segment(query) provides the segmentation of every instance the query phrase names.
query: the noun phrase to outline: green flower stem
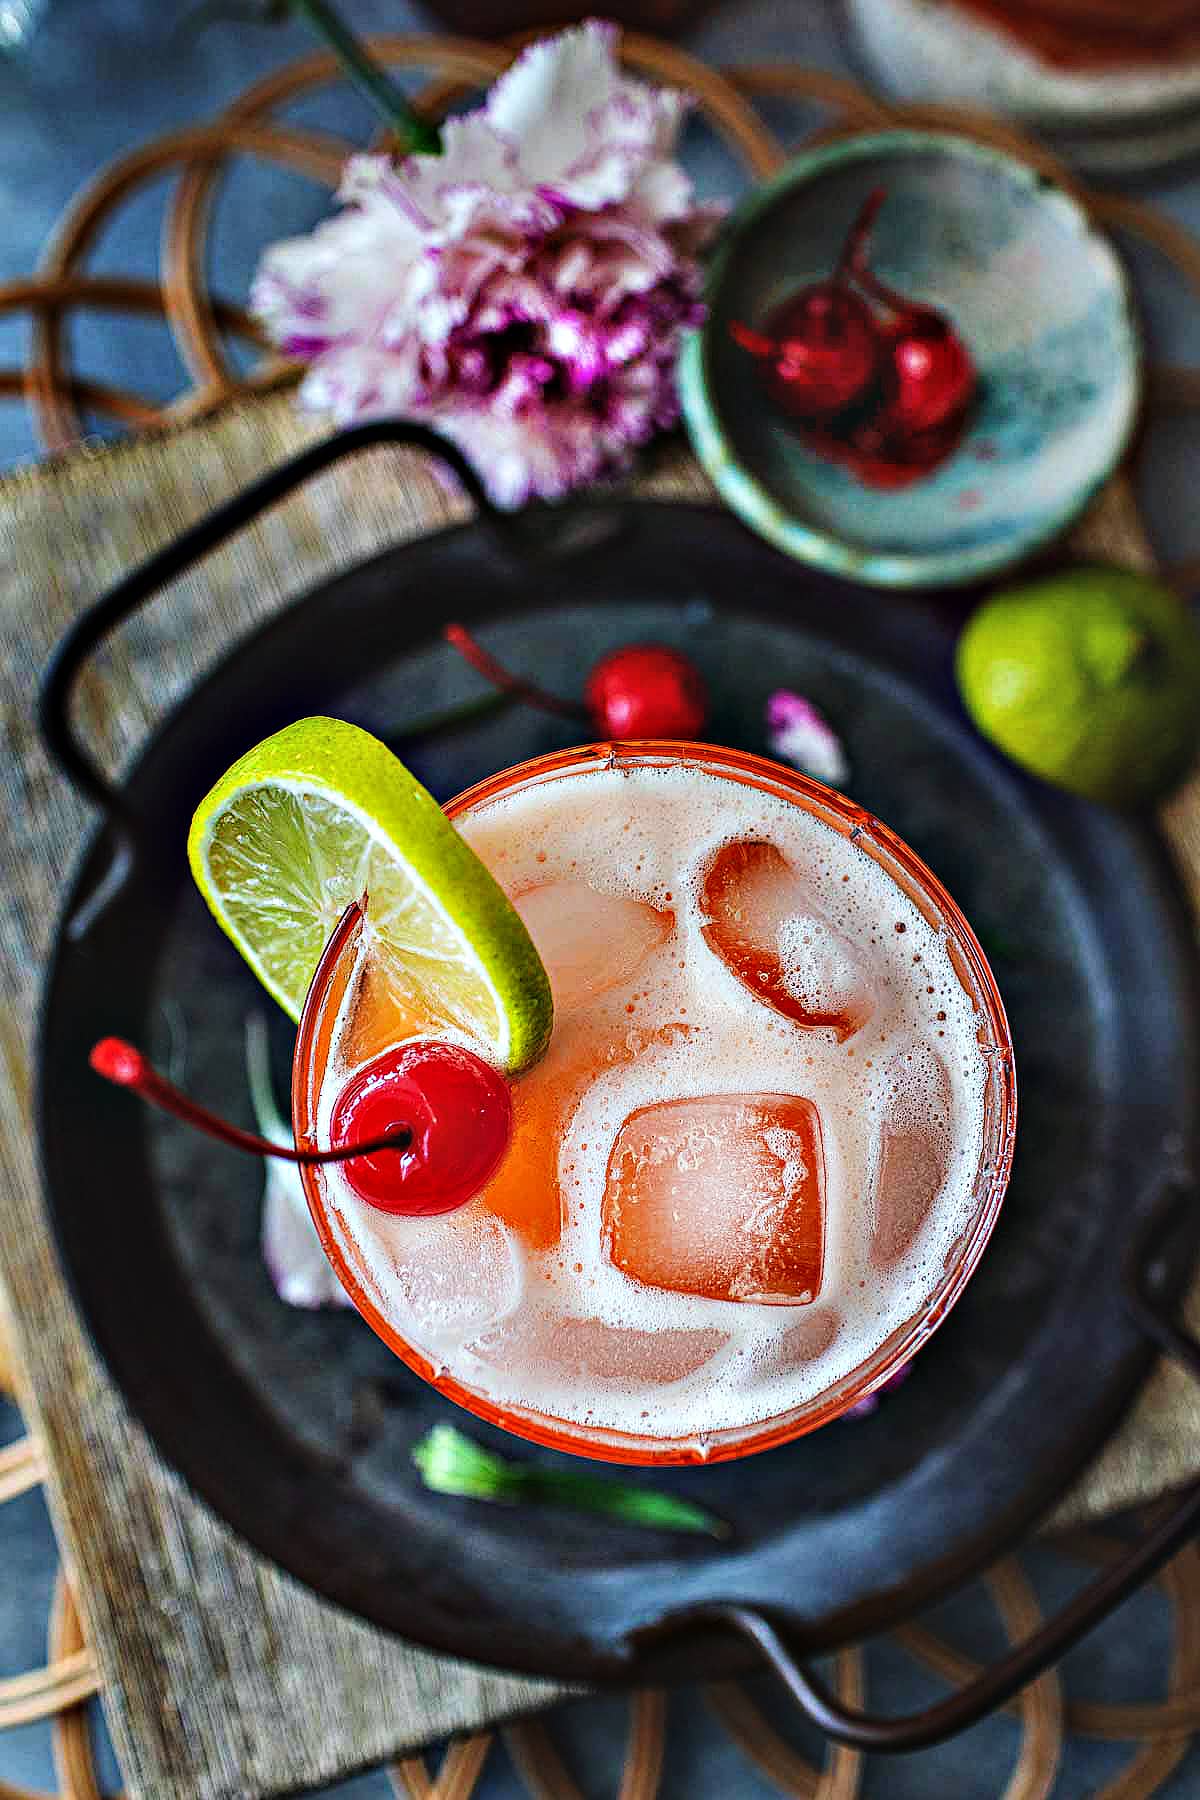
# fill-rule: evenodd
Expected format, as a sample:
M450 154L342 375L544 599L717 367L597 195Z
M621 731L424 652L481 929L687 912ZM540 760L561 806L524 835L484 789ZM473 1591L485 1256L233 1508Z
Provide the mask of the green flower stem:
M729 1525L698 1505L671 1494L566 1470L550 1470L512 1462L484 1449L449 1425L438 1425L413 1448L412 1455L425 1485L436 1493L501 1503L542 1502L615 1517L650 1528L693 1532L720 1538L730 1537Z
M403 151L427 154L441 153L440 133L415 113L386 73L378 66L327 0L289 0L294 13L303 17L312 29L334 52L349 76L366 95L387 123L397 134Z

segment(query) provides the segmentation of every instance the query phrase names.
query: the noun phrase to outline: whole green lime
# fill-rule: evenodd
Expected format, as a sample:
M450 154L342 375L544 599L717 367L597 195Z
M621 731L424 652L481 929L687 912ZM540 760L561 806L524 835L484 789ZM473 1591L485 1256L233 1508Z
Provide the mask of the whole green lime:
M1078 567L992 596L970 618L957 647L957 675L962 698L978 729L1015 761L1046 780L1095 801L1119 807L1146 806L1166 794L1186 773L1200 749L1200 634L1177 594L1146 576L1106 567Z

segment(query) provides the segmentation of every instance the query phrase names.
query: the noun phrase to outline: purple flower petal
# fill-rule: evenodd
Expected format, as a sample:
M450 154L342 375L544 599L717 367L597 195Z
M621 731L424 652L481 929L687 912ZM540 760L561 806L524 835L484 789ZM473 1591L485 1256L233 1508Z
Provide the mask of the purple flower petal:
M899 1387L907 1380L912 1368L912 1360L902 1364L876 1389L858 1401L841 1415L845 1420L858 1419L869 1416L879 1409L882 1397Z
M835 787L843 787L849 778L850 771L843 744L819 710L804 697L790 690L778 690L768 698L766 719L768 740L773 754L816 779Z

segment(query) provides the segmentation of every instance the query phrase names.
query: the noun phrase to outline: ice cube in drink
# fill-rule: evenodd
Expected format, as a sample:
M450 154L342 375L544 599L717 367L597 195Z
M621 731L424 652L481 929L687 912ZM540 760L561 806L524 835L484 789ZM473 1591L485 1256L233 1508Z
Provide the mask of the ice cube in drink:
M525 923L549 976L557 1017L633 976L646 957L663 943L675 924L673 914L628 897L602 892L580 880L545 883L514 896L513 904Z
M376 1251L369 1274L379 1282L393 1305L403 1307L424 1341L435 1347L446 1339L456 1342L472 1330L481 1331L513 1312L520 1300L524 1278L521 1259L516 1247L493 1218L479 1213L469 1221L457 1222L450 1216L423 1218L380 1217L376 1229Z
M952 1135L952 1097L948 1070L931 1046L918 1042L897 1051L885 1062L871 1236L871 1262L878 1267L893 1264L912 1248L948 1176Z
M593 1381L645 1388L656 1388L686 1379L710 1361L727 1343L727 1335L714 1328L642 1329L607 1325L597 1320L569 1316L557 1317L526 1311L485 1332L466 1346L470 1353L499 1367L536 1366L560 1381L585 1384Z
M862 1028L875 1006L871 981L858 948L828 919L811 882L773 843L740 840L722 846L707 868L701 895L705 941L751 993L805 1029L830 1028L841 1042Z
M820 1292L823 1260L823 1158L819 1114L809 1099L766 1093L674 1100L638 1109L624 1123L609 1155L602 1206L603 1239L607 1256L624 1274L645 1285L734 1303L810 1304Z

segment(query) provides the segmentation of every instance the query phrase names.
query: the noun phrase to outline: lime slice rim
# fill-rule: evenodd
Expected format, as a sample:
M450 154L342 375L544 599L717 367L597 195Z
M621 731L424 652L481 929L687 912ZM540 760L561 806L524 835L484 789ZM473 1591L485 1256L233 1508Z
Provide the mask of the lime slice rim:
M352 886L380 892L377 910L368 890L366 919L430 1016L430 1028L460 1033L508 1075L517 1075L542 1055L554 1028L553 996L543 963L511 899L441 805L399 757L373 733L347 720L317 715L296 720L252 746L220 775L194 808L186 850L197 886L215 921L265 990L295 1024L300 1021L317 966L347 906L364 898ZM271 803L295 820L296 839L318 847L323 831L306 813L324 814L327 853L289 863L287 826L274 833ZM241 847L236 842L238 814L265 805L268 813ZM244 856L244 875L221 868L222 825L231 823L225 847ZM286 949L293 930L305 934L290 960ZM403 928L415 912L418 929ZM272 893L281 897L272 920ZM389 915L402 927L389 932Z
M499 1044L489 1033L487 1039L503 1064L511 1047L512 1031L503 1000L491 974L460 922L455 918L406 853L357 802L325 781L283 775L253 777L239 784L208 817L197 847L208 876L205 896L256 977L287 1014L298 1023L305 996L301 996L299 1007L269 974L245 934L234 922L226 905L222 887L213 880L206 855L217 822L243 795L274 790L293 794L301 800L318 793L360 825L365 836L403 866L408 879L461 944L491 998L497 1018L503 1026L505 1041ZM387 944L387 936L372 916L369 892L362 897L365 920ZM339 920L335 918L324 936L327 943Z

